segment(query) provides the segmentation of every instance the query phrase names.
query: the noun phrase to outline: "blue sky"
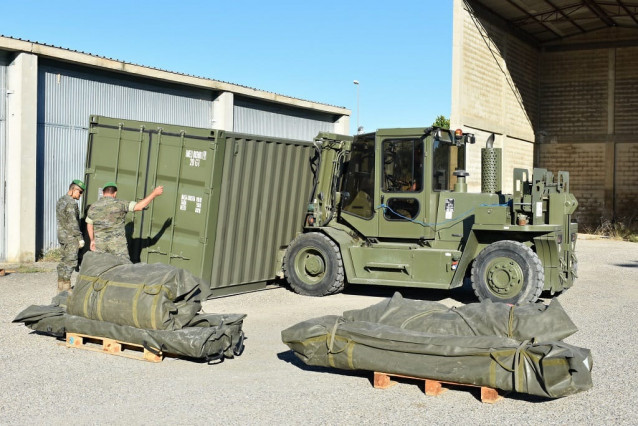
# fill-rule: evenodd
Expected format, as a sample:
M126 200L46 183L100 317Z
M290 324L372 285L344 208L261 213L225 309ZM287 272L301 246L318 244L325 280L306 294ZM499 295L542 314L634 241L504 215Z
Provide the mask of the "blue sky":
M427 0L365 1L257 1L251 0L217 1L111 0L106 2L70 1L0 0L0 34L57 46L139 64L248 86L263 90L352 109L351 133L355 132L357 120L357 92L353 80L359 80L359 121L366 131L387 127L428 126L439 115L450 116L452 28L452 2Z

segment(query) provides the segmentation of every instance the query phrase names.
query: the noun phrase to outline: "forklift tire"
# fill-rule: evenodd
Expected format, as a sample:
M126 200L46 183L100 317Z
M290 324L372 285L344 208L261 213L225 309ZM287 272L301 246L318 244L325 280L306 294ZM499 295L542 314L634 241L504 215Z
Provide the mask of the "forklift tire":
M539 297L544 287L544 270L538 255L527 246L519 242L507 240L503 240L491 244L481 251L474 261L471 273L472 288L479 300L489 299L493 301L517 305L535 302Z
M310 296L323 296L337 293L343 290L345 278L342 256L336 243L325 235L317 231L300 235L289 245L284 258L283 267L285 276L294 291L300 294Z

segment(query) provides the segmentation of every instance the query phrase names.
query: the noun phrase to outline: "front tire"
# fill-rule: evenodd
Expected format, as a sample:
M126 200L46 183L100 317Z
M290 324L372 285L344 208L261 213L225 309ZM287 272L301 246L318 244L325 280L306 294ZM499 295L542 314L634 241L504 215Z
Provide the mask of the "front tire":
M342 256L336 243L325 235L317 231L300 235L289 245L284 258L283 267L285 276L294 291L302 295L315 296L323 296L332 294L342 291L344 287L345 277Z
M534 302L540 297L544 284L544 270L538 255L525 245L515 241L506 240L493 243L481 251L474 261L471 273L472 287L479 300L489 299L493 301L518 305Z

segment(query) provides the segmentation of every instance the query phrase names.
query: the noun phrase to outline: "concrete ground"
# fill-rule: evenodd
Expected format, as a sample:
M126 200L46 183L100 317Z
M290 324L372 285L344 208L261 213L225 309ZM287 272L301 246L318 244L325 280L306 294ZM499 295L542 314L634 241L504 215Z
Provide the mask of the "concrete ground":
M15 265L0 265L10 272L0 278L0 382L0 424L212 424L397 424L433 422L447 424L635 424L638 412L634 405L638 399L638 370L634 367L638 354L638 244L598 239L582 239L578 241L579 279L574 287L558 298L580 330L565 342L591 349L594 361L593 375L594 387L589 391L557 400L549 400L512 393L495 404L481 404L478 391L470 388L454 388L437 397L426 396L418 382L405 381L387 390L372 388L372 372L355 372L304 366L280 340L281 330L306 319L366 307L393 293L393 289L355 287L345 293L323 298L304 297L280 288L207 301L204 305L205 312L245 313L246 350L242 355L215 365L170 358L156 364L66 347L53 337L35 334L24 325L10 323L16 314L28 306L49 304L56 287L55 264ZM450 292L426 290L402 291L405 297L439 301L451 306L474 301L471 293L462 289Z

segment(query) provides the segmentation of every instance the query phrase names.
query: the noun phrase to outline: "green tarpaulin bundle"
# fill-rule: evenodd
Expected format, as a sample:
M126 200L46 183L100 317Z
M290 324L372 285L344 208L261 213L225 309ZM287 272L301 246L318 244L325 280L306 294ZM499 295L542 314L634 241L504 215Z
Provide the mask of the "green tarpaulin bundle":
M163 264L132 264L123 258L109 254L89 252L84 257L77 282L68 303L67 313L90 319L109 322L120 325L129 325L137 328L157 330L179 330L190 321L201 308L201 301L207 298L210 286L201 279L182 269Z
M120 325L109 322L89 319L66 313L65 305L68 301L62 292L62 296L57 296L49 306L31 306L17 315L13 322L21 322L35 331L63 338L67 332L108 338L141 345L153 352L157 351L187 357L208 360L221 360L242 354L244 335L242 330L244 314L197 314L180 330L154 330L142 329L126 325Z
M486 301L451 309L437 302L407 300L397 293L391 298L361 310L346 311L342 316L325 316L302 322L282 331L282 339L305 364L352 370L366 370L489 387L553 398L562 397L591 388L592 357L589 350L566 344L560 340L578 331L555 298L548 307L542 303L514 306Z

